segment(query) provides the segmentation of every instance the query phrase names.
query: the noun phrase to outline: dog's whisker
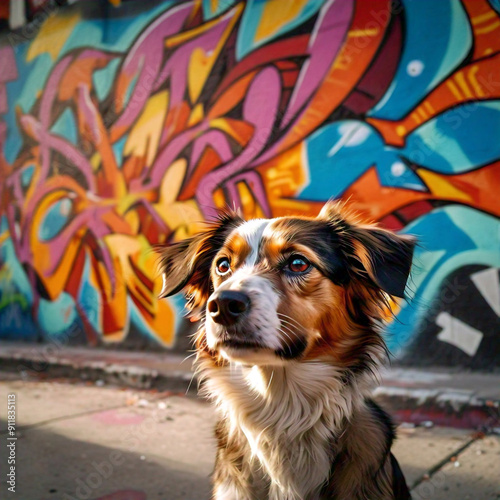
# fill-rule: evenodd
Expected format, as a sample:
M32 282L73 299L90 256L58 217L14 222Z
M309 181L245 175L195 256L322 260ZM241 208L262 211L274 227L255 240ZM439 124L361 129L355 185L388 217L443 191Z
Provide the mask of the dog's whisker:
M190 354L184 358L181 362L181 364L188 360L188 359L197 355L197 352L196 351L191 354Z
M266 392L268 392L272 382L274 375L274 368L273 370L270 377L267 388L266 387Z
M292 344L293 342L290 336L283 330L282 329L278 329L278 332L284 335L289 339ZM287 342L286 345L290 353L290 355L292 355L292 351L291 347Z
M282 333L289 339L292 344L293 342L293 341L291 337L284 331L280 329L280 333ZM293 356L293 353L291 345L287 344L287 347L289 351L291 356Z
M185 393L187 395L189 391L191 386L194 379L198 372L194 371L191 377L190 381L186 390Z
M290 325L291 328L295 328L301 330L303 330L304 329L300 327L298 328L295 324L288 321L284 319L280 319L280 322L283 324Z
M304 338L295 332L285 325L282 325L281 328L284 328L291 334L301 343L304 345L307 345L307 343ZM291 339L289 340L293 342L293 340L289 337L287 338Z
M300 339L301 337L298 333L291 328L285 324L281 324L281 327L285 329L296 338Z
M283 313L277 312L277 314L280 318L280 316L295 323L301 328L303 328L303 325L302 325L294 318L290 316Z
M279 311L277 311L277 315L285 318L295 322L298 324L301 324L296 319L289 315L285 313L283 313Z
M290 341L291 342L292 342L292 338L282 329L281 328L277 330L279 331L277 332L281 333L287 337Z
M296 329L300 331L304 331L304 327L297 322L293 323L287 320L288 319L279 318L282 325L289 325L289 329Z

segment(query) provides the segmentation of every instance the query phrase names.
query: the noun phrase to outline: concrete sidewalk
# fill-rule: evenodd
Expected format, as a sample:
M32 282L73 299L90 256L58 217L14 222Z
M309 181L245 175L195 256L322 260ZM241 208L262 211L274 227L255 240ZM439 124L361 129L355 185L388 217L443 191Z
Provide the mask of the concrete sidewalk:
M1 470L5 470L7 394L17 394L16 421L16 494L9 494L4 474L0 479L0 498L18 498L22 500L72 500L76 499L109 500L209 500L209 475L212 469L215 449L212 434L214 415L210 405L193 397L153 390L133 390L86 382L31 381L19 380L13 373L0 373L0 428ZM399 428L399 436L394 451L413 490L413 499L458 500L491 500L500 498L500 437L466 430L436 427L428 428L404 425Z
M170 390L195 394L197 385L192 372L192 357L166 352L162 353L118 351L103 349L68 347L54 343L42 344L24 344L0 342L0 368L27 379L69 378L143 389ZM424 421L432 421L437 425L486 430L500 427L500 374L469 373L458 370L418 370L393 368L383 371L382 385L375 392L376 399L391 411L400 421L418 424Z

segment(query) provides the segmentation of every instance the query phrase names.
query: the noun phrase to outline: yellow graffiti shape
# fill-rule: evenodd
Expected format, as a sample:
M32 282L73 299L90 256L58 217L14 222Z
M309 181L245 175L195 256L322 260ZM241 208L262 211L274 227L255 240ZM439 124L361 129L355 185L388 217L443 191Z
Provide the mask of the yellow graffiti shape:
M112 336L106 335L106 340L118 341L123 339L128 325L122 320L128 316L126 312L127 307L126 298L128 293L135 304L140 309L142 317L157 335L157 339L166 346L171 346L174 340L175 322L175 313L167 301L156 301L161 289L161 280L156 276L157 256L151 249L147 240L142 236L132 237L115 234L104 237L106 244L113 254L116 276L120 276L123 282L116 287L114 295L107 298L105 314L109 315L116 322L117 328L115 332L111 332ZM148 283L154 283L151 289ZM101 274L101 280L105 277Z
M127 139L124 149L124 154L139 157L145 157L148 167L152 164L156 156L157 151L169 102L169 96L168 91L162 91L152 96L148 101L145 107L130 133Z
M0 246L5 242L6 242L9 237L10 237L10 233L9 231L5 231L5 232L0 234Z
M40 55L47 53L55 61L71 33L76 25L80 20L80 16L77 12L73 14L64 14L52 15L46 19L36 37L30 45L26 58L28 63Z
M466 202L472 201L470 195L459 190L448 181L446 177L435 173L425 169L418 169L417 172L427 185L433 194L438 195L444 198L459 200Z
M306 5L308 0L295 0L291 1L275 0L271 0L265 3L259 25L255 35L255 41L258 42L270 37L292 21L302 12Z
M182 186L186 171L187 163L185 159L178 159L168 169L162 181L159 192L159 201L154 206L158 214L161 216L165 223L179 239L189 236L202 228L203 216L194 200L188 200L184 202L176 201L177 196Z
M224 22L228 19L228 23L214 50L207 54L200 46L193 51L189 62L188 73L188 87L191 103L195 103L198 99L219 55L241 14L243 8L242 4L237 6L220 19L217 19L202 26L181 34L180 36L184 39L190 36L194 38L211 29L220 22ZM169 41L175 43L175 37Z

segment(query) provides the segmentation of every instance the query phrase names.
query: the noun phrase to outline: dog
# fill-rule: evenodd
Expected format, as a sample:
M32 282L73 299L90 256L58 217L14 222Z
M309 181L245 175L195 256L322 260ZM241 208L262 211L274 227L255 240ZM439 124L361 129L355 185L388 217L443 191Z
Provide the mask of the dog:
M343 203L329 201L316 218L284 217L245 221L236 212L225 212L205 231L189 239L160 247L160 264L163 277L162 298L185 290L188 310L195 319L204 319L195 339L201 391L215 402L220 418L216 426L217 450L213 482L213 500L405 500L411 498L402 472L390 449L395 435L392 420L369 396L378 379L378 370L388 355L381 331L392 297L403 297L412 262L415 238L405 235L397 235L374 225L364 224Z

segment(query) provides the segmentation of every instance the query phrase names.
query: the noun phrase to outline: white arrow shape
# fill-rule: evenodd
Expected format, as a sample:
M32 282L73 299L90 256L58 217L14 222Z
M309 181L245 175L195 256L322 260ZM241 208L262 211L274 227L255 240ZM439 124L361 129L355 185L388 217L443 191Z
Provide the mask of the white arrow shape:
M471 278L476 287L496 314L500 317L500 285L498 269L494 268L490 268L485 270L474 273Z
M436 336L439 340L453 345L459 348L471 357L475 355L483 338L483 333L473 328L446 312L440 312L436 319L436 324L442 328L442 331Z

